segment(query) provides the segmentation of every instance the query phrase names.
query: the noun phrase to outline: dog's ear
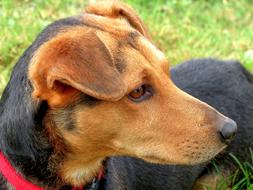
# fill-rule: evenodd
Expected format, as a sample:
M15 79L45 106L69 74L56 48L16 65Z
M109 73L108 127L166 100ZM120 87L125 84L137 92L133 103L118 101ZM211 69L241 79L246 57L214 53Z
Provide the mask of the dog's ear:
M126 86L122 80L120 74L116 68L110 50L96 32L90 29L85 30L81 29L80 30L72 31L61 34L43 45L34 55L29 71L29 76L34 88L33 96L39 99L48 101L49 105L55 107L63 106L70 100L74 98L76 94L81 92L96 98L106 100L115 101L123 97L126 91Z
M86 13L88 13L102 16L106 17L115 18L122 18L126 19L131 26L137 30L143 35L147 38L150 39L147 30L145 26L139 17L133 9L125 4L117 1L101 1L103 2L95 3L91 3L85 10Z

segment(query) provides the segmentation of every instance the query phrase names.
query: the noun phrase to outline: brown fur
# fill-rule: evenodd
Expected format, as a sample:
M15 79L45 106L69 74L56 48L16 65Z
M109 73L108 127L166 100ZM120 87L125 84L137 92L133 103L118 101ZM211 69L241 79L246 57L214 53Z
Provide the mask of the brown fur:
M163 53L154 46L149 39L147 32L141 21L133 10L120 3L104 3L89 6L83 16L83 21L89 27L73 27L65 30L39 48L35 54L29 69L29 77L34 87L33 98L37 100L44 100L48 102L50 109L47 114L46 126L53 142L65 142L59 144L55 143L60 152L65 152L61 155L63 160L57 169L62 180L73 185L80 185L89 181L94 177L101 167L102 160L107 156L120 155L127 155L137 157L152 162L171 164L193 164L206 161L226 147L220 139L218 131L227 118L209 106L178 89L169 78L168 71L168 64ZM143 84L151 85L154 90L154 95L149 99L139 103L135 103L129 100L127 96L130 92ZM75 123L75 128L71 131L66 129L63 125L55 121L56 112L69 105L74 105L71 116ZM83 93L102 101L94 107L76 104ZM120 64L124 72L119 72L117 64Z

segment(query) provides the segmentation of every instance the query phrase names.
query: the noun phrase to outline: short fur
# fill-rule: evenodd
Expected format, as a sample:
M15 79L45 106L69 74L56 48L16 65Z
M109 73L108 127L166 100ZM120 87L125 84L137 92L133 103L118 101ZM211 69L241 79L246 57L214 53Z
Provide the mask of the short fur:
M171 70L172 80L183 90L207 103L226 115L234 119L237 123L239 127L236 137L226 151L217 157L216 160L224 175L234 172L235 167L229 158L228 153L232 153L240 159L249 161L249 147L253 148L253 75L248 72L238 61L224 61L213 59L195 59L184 63L177 66ZM188 190L192 189L194 185L198 189L196 184L199 178L205 178L212 174L215 170L209 162L201 165L191 166L168 166L152 164L132 158L111 158L107 163L107 177L106 189L117 190L121 189L136 190L142 190L146 189L153 190ZM201 182L211 185L214 189L216 183L214 180L214 175L211 178Z
M169 65L163 53L152 43L142 22L137 15L130 7L118 2L107 2L88 6L80 16L59 20L47 27L24 53L14 68L9 82L2 96L0 103L0 149L20 174L33 183L48 189L60 189L69 186L80 186L89 183L103 167L103 161L110 156L132 156L152 162L168 164L195 164L209 160L227 146L226 139L220 134L224 125L233 121L208 105L177 88L170 79L168 72ZM131 100L128 95L134 90L143 85L151 86L153 94L147 99L138 103ZM1 183L3 189L10 189L10 184Z

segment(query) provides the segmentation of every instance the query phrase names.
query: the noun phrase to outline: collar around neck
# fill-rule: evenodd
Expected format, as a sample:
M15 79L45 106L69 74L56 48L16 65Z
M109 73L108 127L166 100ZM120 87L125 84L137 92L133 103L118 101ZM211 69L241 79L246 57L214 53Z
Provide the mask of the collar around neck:
M20 175L7 159L1 151L0 152L0 172L5 178L15 189L16 190L44 190L43 188L36 185L28 181ZM104 172L105 171L101 170L96 178L94 178L91 184L89 189L92 190L97 190L99 187L99 183L104 177ZM83 187L73 187L72 190L82 190L85 188Z
M3 154L4 153L0 152L0 171L4 177L5 177L8 182L9 183L17 190L42 190L44 189L40 187L33 184L22 177L15 169Z

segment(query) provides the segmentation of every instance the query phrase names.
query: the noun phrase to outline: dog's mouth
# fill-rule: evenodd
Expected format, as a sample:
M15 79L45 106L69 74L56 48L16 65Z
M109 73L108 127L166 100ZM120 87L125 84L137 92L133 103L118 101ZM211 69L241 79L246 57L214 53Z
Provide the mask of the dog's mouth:
M228 145L227 144L225 145L219 149L215 155L213 156L215 157L220 154L224 153Z
M156 156L151 155L149 156L145 156L143 159L148 162L152 163L163 164L168 164L168 161L165 159L156 157Z
M146 161L151 163L164 164L171 164L194 165L204 163L210 161L214 158L220 154L224 153L226 148L227 148L227 145L225 145L216 151L210 152L205 154L201 153L195 157L189 158L185 158L185 160L180 163L174 163L165 158L162 158L155 155L146 155L141 158Z
M202 156L199 156L199 159L193 159L186 164L189 165L195 165L211 161L214 158L223 152L224 152L227 147L227 145L223 145L221 148L215 151L208 152L205 154L202 153L202 155L200 154Z

